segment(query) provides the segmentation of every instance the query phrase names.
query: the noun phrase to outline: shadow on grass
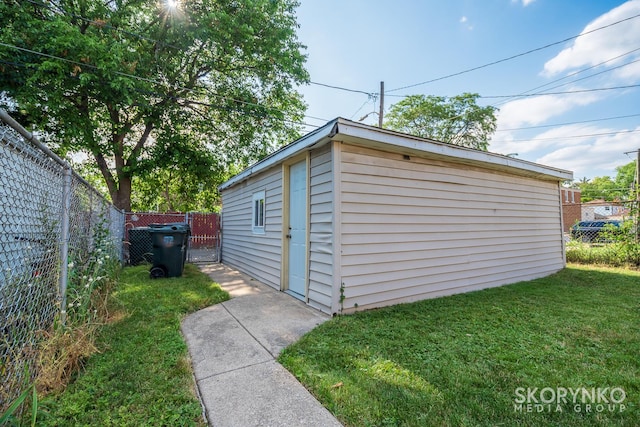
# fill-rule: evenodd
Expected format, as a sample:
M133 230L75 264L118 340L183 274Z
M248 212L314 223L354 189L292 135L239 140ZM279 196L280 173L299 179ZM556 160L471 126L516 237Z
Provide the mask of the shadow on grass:
M365 312L336 318L318 327L282 353L280 361L291 371L346 425L640 425L640 322L640 272L574 266L547 278L503 287ZM532 414L514 407L517 387L528 388L588 388L621 387L626 393L624 407L605 407L599 413L595 404L588 413L585 405L576 406L570 402L533 408Z

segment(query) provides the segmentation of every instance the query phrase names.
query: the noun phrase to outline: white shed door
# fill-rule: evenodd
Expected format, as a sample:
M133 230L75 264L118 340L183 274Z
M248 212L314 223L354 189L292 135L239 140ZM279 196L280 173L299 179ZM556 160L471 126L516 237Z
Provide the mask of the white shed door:
M288 266L289 270L288 275L288 289L298 297L304 299L305 295L306 281L306 269L307 211L307 173L306 160L290 166L289 199L289 246L288 250L289 258Z

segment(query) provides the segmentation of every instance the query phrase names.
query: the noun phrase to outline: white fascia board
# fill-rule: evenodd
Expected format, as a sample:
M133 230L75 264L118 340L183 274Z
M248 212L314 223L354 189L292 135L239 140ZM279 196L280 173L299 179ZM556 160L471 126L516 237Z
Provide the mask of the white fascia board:
M376 145L390 146L396 150L405 151L414 155L422 155L427 154L463 163L547 179L562 181L573 179L573 173L566 170L550 167L498 154L476 150L379 128L340 118L337 118L292 143L285 146L236 175L218 187L219 191L223 191L247 179L253 175L277 164L295 155L304 150L321 143L325 143L332 139L340 140L341 136L345 142L353 142L372 147Z
M322 142L328 142L331 137L335 134L335 129L338 119L334 119L321 127L313 131L292 143L285 146L258 162L252 165L243 171L222 184L218 186L218 190L222 191L234 185L247 179L251 176L255 174L279 163L297 154L301 151Z
M341 135L386 144L408 150L417 153L427 153L438 156L446 157L463 162L503 170L517 170L521 173L560 180L572 180L574 175L571 171L550 167L498 154L476 150L468 148L425 139L365 125L339 118L338 123L338 131L337 136Z

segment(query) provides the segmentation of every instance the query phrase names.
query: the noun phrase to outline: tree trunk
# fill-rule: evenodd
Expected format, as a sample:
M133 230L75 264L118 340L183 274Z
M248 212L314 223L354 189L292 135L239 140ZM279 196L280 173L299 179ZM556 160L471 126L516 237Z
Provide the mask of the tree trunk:
M131 189L132 189L130 177L120 177L117 190L113 193L111 195L113 203L118 209L122 209L127 212L131 212Z

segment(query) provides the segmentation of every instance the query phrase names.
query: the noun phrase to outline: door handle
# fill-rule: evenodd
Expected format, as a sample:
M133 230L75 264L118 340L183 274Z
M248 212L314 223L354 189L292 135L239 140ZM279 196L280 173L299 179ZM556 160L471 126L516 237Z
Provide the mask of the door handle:
M291 234L287 234L286 237L287 238L291 239L290 238L292 237Z

